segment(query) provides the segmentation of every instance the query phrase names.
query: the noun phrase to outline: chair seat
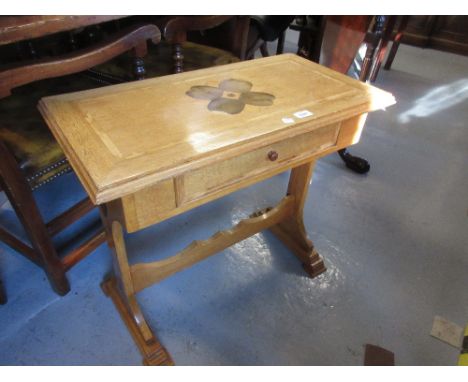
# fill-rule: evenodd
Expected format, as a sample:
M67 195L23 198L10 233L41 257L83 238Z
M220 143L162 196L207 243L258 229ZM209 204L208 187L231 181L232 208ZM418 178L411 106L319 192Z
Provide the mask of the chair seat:
M231 53L221 49L191 42L186 42L182 44L182 49L184 57L184 71L188 71L233 63L241 60ZM144 63L146 71L146 78L158 77L165 75L173 74L174 63L173 59L172 46L164 41L157 45L150 45L148 48L148 53L144 58ZM128 56L122 56L117 58L112 62L98 66L96 69L107 74L118 77L124 77L128 72L128 68L131 64Z
M75 75L54 79L50 79L33 83L13 90L11 96L0 100L0 138L5 142L17 161L32 189L36 188L71 169L60 147L50 132L37 109L37 104L40 98L44 96L87 89L99 86L96 82L79 75Z
M230 52L220 49L200 44L189 42L185 42L182 46L184 57L184 71L188 71L193 70L211 67L213 66L224 65L240 61L240 59ZM162 46L162 49L169 49L165 46ZM172 54L170 56L172 60Z

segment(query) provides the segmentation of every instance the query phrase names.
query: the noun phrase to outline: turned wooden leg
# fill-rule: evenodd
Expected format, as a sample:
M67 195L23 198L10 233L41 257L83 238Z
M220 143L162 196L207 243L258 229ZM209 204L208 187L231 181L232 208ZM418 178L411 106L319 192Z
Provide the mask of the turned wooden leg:
M374 82L376 79L380 69L383 60L385 56L388 44L396 22L397 16L387 16L385 21L385 25L383 29L380 46L376 54L375 61L370 74L370 82Z
M366 82L370 73L373 56L376 49L375 45L371 44L370 43L367 47L366 51L365 56L362 63L361 70L359 77L360 81Z
M143 57L146 56L147 52L147 48L146 41L145 42L136 46L133 50L133 75L136 80L141 80L145 79L146 74L146 70L144 65L144 61Z
M173 46L173 53L174 69L174 73L179 73L183 72L184 56L182 51L182 47L180 43L174 43Z
M371 73L372 68L375 63L375 52L380 49L381 41L383 30L386 20L386 16L375 16L375 23L370 40L367 43L367 47L365 56L362 63L359 79L364 82L368 81Z
M147 323L136 299L133 281L128 260L125 246L122 225L117 221L110 222L105 215L104 209L104 221L107 233L111 232L110 242L113 246L113 255L115 276L107 280L102 284L102 288L105 294L111 298L121 317L137 345L143 357L143 363L146 365L172 365L173 362L170 356L162 346L152 332Z
M270 229L296 256L301 261L306 272L312 277L314 277L322 273L326 270L323 260L315 250L312 242L308 239L303 220L303 210L309 187L311 176L316 161L313 161L292 169L289 182L287 194L294 197L294 207L292 215L279 223L271 227Z
M146 74L146 70L144 65L144 61L142 58L138 57L134 57L133 62L133 74L136 80L141 80L145 79Z

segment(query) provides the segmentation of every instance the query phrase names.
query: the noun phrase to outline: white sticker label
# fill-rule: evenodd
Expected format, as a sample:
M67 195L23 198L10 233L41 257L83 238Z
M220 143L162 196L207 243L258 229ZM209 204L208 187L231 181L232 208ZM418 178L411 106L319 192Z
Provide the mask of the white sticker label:
M294 123L294 119L289 117L284 117L283 119L282 117L282 122L286 124L289 124Z
M313 113L308 110L302 110L295 113L294 112L294 116L298 118L303 118L314 115L313 114Z

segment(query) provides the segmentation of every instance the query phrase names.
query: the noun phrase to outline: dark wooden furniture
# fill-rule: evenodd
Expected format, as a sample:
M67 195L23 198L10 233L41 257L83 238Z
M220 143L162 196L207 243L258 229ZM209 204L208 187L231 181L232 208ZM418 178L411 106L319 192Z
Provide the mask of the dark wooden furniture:
M282 54L284 47L285 33L292 21L294 20L295 16L281 16L275 15L267 16L256 15L258 16L250 16L250 24L248 42L247 59L253 59L256 51L260 49L262 56L265 57L270 56L267 47L267 42L272 42L278 40L277 45L276 54Z
M400 43L426 48L434 49L464 55L468 55L468 15L432 15L428 16L422 15L413 15L411 16L401 16L399 25L394 31L393 44L389 56L385 65L385 69L390 69Z
M406 28L407 24L409 20L409 16L398 16L399 20L397 28L394 32L395 33L389 37L392 41L392 45L384 67L385 70L390 70L392 64L398 49L403 33Z
M374 82L376 79L387 51L388 45L392 38L394 29L397 24L398 20L398 16L393 15L389 16L376 16L379 18L375 25L371 34L371 39L373 39L373 45L375 46L374 55L371 59L373 63L372 69L368 78L370 82Z
M468 54L468 15L436 15L426 16L420 15L418 16L408 16L408 20L402 36L402 43L428 48L441 50L464 55Z
M293 28L301 31L298 53L310 59L344 74L348 73L355 59L362 44L366 44L366 52L359 73L359 79L365 82L375 80L385 53L390 34L393 29L395 17L364 15L366 16L335 16L307 17L294 24ZM350 154L345 148L337 151L348 168L358 173L365 174L371 169L369 163L364 159Z
M156 21L162 33L163 41L171 46L173 62L173 73L182 73L188 61L191 69L196 69L235 62L246 58L247 42L249 27L249 16L169 16ZM214 36L209 35L209 31L215 28L217 29ZM217 47L217 51L212 50Z
M296 16L294 20L289 27L291 29L299 32L298 50L297 54L318 63L320 58L321 45L324 29L326 18L325 16L309 15L307 16Z
M44 221L33 195L33 190L45 183L70 170L68 162L37 111L36 106L38 100L49 92L59 93L96 87L97 83L81 76L73 75L108 61L126 52L132 52L136 61L140 61L147 51L147 39L157 43L160 39L159 29L154 24L131 26L107 37L97 44L56 57L48 57L8 65L0 68L0 107L2 114L0 125L0 186L7 196L31 243L22 242L13 232L0 227L0 239L8 245L44 269L55 291L62 295L71 290L65 273L106 239L101 225L79 245L65 254L60 254L53 241L53 237L93 209L93 204L86 198L50 221ZM5 42L17 41L19 37L14 30L6 28L6 36L0 37L0 41ZM26 28L26 36L37 36L37 31ZM136 78L143 78L139 63L136 72ZM63 30L66 26L55 24L56 30ZM6 21L5 17L0 23L5 28ZM89 17L85 17L86 23L90 23ZM77 20L70 16L73 20L77 26Z
M387 50L388 44L390 40L397 20L397 16L375 16L370 30L366 33L366 37L364 41L367 47L360 78L364 81L374 82L376 79ZM369 66L364 67L365 64Z
M126 16L71 16L63 15L51 16L0 16L0 45L4 45L21 41L42 37L60 32L67 31L113 20L124 18Z
M396 16L369 16L322 16L321 19L313 18L315 25L306 29L307 33L313 33L304 44L299 46L298 54L330 67L342 73L347 73L354 61L362 44L366 45L366 49L359 72L359 80L364 81L375 81L396 21ZM297 22L294 28L298 29Z

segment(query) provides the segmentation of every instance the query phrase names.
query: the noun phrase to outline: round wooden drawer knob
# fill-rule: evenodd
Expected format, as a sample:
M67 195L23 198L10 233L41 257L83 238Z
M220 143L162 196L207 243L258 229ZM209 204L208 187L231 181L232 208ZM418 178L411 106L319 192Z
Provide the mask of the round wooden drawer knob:
M272 150L273 151L268 152L268 158L272 161L276 161L278 157L278 153L276 151Z

